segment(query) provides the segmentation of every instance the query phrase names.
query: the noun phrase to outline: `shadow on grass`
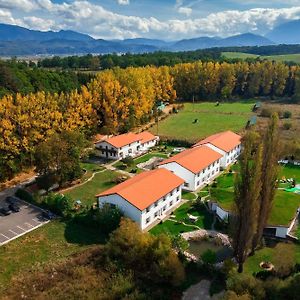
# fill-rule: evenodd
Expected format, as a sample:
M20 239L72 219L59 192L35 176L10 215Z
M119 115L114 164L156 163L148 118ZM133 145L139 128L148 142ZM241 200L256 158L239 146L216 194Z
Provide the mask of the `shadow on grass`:
M100 228L85 225L77 222L73 219L70 220L65 222L66 226L64 236L68 243L73 243L81 245L86 245L103 244L107 241L108 235L101 232Z

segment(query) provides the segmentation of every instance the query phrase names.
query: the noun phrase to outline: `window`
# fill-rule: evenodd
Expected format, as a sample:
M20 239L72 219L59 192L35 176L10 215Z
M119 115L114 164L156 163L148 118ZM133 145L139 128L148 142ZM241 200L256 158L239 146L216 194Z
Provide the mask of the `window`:
M206 172L205 171L205 169L203 169L202 173Z
M189 183L185 182L184 185L185 187L189 187Z
M169 206L172 206L173 205L173 201L170 201Z
M150 222L150 218L149 216L146 220L146 224L148 224Z
M171 191L170 194L171 197L173 195L173 191Z
M166 209L166 204L163 208L163 211L167 210Z
M200 185L200 181L198 181L197 184L198 187Z
M166 201L166 196L164 196L163 199L163 201Z
M179 201L180 199L179 195L178 197L177 195L176 201Z
M157 217L158 216L158 212L155 212L154 217Z
M179 192L179 187L177 187L176 191Z
M154 206L157 207L158 206L158 202L159 201L155 202Z
M146 213L148 213L150 211L150 207L147 207L146 209Z

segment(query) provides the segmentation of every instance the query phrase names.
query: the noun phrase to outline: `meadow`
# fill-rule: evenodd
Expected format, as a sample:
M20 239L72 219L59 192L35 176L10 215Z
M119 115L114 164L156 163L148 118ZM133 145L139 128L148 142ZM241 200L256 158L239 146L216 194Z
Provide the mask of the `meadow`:
M234 59L241 59L254 58L254 59L259 57L261 60L265 59L278 62L289 62L291 61L296 63L300 63L300 54L292 54L280 55L262 56L248 53L234 52L224 52L221 54L227 58Z
M222 103L218 106L213 102L206 102L191 104L193 103L185 103L184 108L177 113L173 114L159 123L158 131L156 125L150 129L151 132L165 138L172 139L186 140L190 142L194 142L215 133L222 131L231 130L235 132L241 132L245 127L247 122L253 114L252 109L254 101L246 101L244 102L228 103L230 102Z

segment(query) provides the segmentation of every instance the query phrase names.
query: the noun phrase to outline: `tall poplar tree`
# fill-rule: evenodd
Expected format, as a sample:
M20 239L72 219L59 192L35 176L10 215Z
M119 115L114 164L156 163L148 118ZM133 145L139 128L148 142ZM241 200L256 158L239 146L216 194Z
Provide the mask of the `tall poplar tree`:
M233 242L234 254L238 263L238 272L243 272L243 265L250 252L252 245L252 241L257 229L257 216L259 208L259 200L261 185L262 148L262 145L257 143L257 134L251 131L245 135L243 142L243 150L240 159L240 172L237 174L235 182L234 211L232 218L233 232Z
M257 222L257 231L254 237L252 245L252 254L254 254L256 248L260 242L263 234L263 230L266 226L269 218L276 192L279 169L278 163L280 152L279 138L278 125L279 118L277 113L272 115L266 132L263 138L263 157L262 162L261 181L262 185L261 187L259 199L259 210Z

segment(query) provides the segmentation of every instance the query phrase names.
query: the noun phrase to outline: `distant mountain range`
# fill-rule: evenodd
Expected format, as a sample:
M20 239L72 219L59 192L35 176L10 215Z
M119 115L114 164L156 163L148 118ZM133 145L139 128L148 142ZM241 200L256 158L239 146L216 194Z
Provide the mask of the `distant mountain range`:
M19 26L3 24L0 24L0 56L7 56L54 55L65 55L93 53L105 54L106 53L139 53L161 51L188 51L216 47L260 46L270 45L282 43L291 44L300 43L300 20L296 20L281 25L275 28L265 36L256 35L251 33L246 33L225 38L213 37L202 37L169 42L164 40L140 38L120 40L112 40L94 39L88 35L69 30L65 31L62 30L58 32L50 31L45 32L27 29Z

